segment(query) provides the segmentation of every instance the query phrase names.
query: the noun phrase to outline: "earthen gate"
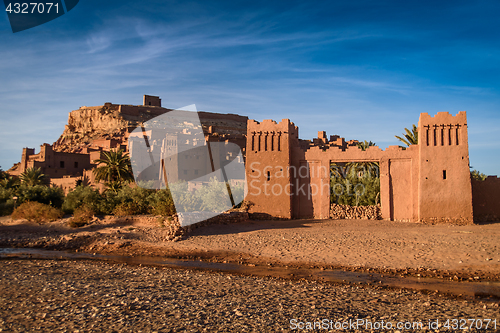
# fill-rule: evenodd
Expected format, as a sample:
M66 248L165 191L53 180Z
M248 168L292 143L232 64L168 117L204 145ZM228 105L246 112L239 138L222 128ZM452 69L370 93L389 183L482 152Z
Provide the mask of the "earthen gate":
M327 140L325 135L307 144L298 139L298 128L287 118L278 123L267 119L260 123L253 120L248 120L247 131L247 145L246 168L248 189L246 199L254 204L250 211L287 218L328 218L330 207L330 163L337 163L357 161L364 162L378 162L380 169L380 199L382 216L386 219L397 220L436 222L443 220L449 220L460 223L472 223L472 200L468 150L466 112L460 112L455 117L446 112L440 112L432 118L426 113L421 113L418 127L419 143L405 149L397 146L391 146L384 151L374 145L364 151L357 147L346 147Z

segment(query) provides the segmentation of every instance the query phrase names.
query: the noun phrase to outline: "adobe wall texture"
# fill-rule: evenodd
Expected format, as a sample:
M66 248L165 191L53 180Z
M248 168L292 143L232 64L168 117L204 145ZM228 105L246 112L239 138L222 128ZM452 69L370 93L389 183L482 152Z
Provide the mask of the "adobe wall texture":
M27 148L23 149L21 163L16 170L9 171L10 174L18 176L26 170L26 169L35 167L40 169L48 178L62 178L66 176L82 176L85 170L93 169L95 166L91 161L90 154L70 153L58 152L54 151L51 145L45 143L41 146L39 154L34 154L34 149Z
M291 164L291 147L298 146L298 128L288 119L284 119L278 123L271 120L265 120L260 123L249 119L247 124L246 161L246 177L248 186L246 200L256 204L250 208L249 213L264 213L276 217L293 218L292 199L290 193L294 179L293 175L288 171Z
M469 162L467 125L466 113L462 110L455 117L446 112L439 112L434 118L425 113L421 114L419 124L419 169L418 220L426 222L437 222L450 219L462 224L472 223L473 218L472 209L472 195Z
M252 120L248 120L247 151L247 173L248 191L247 200L253 203L252 212L268 214L276 217L316 218L323 219L330 217L330 163L363 162L378 162L380 170L380 209L382 218L401 221L418 221L426 223L452 222L458 224L466 224L473 223L472 206L472 195L469 164L466 112L459 112L455 117L446 112L439 112L436 116L432 117L425 113L421 114L419 122L419 144L411 146L405 149L397 146L390 146L384 151L374 145L364 151L356 146L356 141L347 141L334 135L328 139L325 132L320 131L317 138L310 141L298 140L298 128L286 118L279 123L269 120L258 123ZM273 141L278 132L282 148L274 151Z
M472 179L472 196L474 220L477 222L494 221L500 221L500 179L495 176L489 176L483 181Z

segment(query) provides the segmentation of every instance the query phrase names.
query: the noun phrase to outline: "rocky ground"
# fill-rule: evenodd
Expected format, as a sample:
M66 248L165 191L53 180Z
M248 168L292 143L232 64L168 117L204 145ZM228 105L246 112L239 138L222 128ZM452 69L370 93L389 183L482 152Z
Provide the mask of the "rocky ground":
M386 331L422 331L418 329L397 329L397 325L420 323L428 331L448 332L476 325L484 330L489 319L488 331L500 330L499 301L448 297L444 295L355 284L336 285L323 282L237 275L153 267L143 267L92 261L8 259L0 260L0 331L120 332L124 331L149 332L213 331L218 332L251 331L255 332L302 331L321 320L321 331L336 331L335 326L344 325L344 331L381 331L382 320ZM0 219L0 247L27 247L92 253L201 259L209 261L234 262L249 266L277 266L339 268L401 275L430 276L454 280L500 280L500 224L461 226L354 220L327 220L255 221L207 226L195 229L178 242L166 241L170 233L156 216L130 218L100 217L88 226L74 229L67 226L68 219L41 225L20 221L13 221L6 217ZM388 321L393 325L393 330L388 329ZM482 321L465 321L469 319L482 319Z
M31 331L54 332L249 332L306 331L316 322L322 323L319 331L378 332L406 332L417 331L440 332L458 331L460 325L468 331L485 331L492 332L500 330L499 304L453 299L434 294L351 285L333 285L311 281L298 281L238 276L226 274L82 261L25 260L0 260L0 330L7 332L26 332Z

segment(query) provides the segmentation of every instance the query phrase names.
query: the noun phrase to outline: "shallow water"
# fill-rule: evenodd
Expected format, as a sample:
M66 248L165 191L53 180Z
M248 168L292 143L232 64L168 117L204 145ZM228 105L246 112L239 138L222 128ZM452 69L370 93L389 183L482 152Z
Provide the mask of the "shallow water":
M295 268L263 266L251 266L228 263L216 263L198 260L187 260L151 257L135 257L81 253L73 253L61 251L53 251L37 249L17 248L0 248L0 259L86 259L102 261L109 261L134 265L144 265L176 268L206 270L238 274L258 276L267 276L291 279L306 279L334 283L353 283L368 284L393 288L403 288L426 291L430 291L459 296L487 298L493 300L500 300L500 282L463 282L449 281L433 278L401 277L384 274L357 272L338 270L303 269Z

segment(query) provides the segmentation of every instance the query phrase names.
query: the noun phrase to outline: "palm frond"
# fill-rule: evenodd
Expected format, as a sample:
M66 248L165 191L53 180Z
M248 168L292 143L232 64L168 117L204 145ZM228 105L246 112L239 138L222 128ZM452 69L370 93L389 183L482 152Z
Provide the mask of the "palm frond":
M30 168L27 168L24 172L20 174L19 178L20 178L21 182L29 186L33 186L37 185L42 184L45 178L45 176L42 172L41 168L39 167L34 167Z
M131 168L130 161L128 154L123 152L121 149L117 151L103 152L103 158L97 159L93 162L101 165L93 170L94 177L97 182L104 181L109 184L117 182L121 183L133 180L133 176Z
M395 137L408 146L412 145L405 139L399 136L395 136Z
M404 132L403 134L404 138L396 135L395 137L402 142L408 146L413 145L417 145L418 143L418 130L417 125L413 124L411 131L407 128L405 128L406 135Z

